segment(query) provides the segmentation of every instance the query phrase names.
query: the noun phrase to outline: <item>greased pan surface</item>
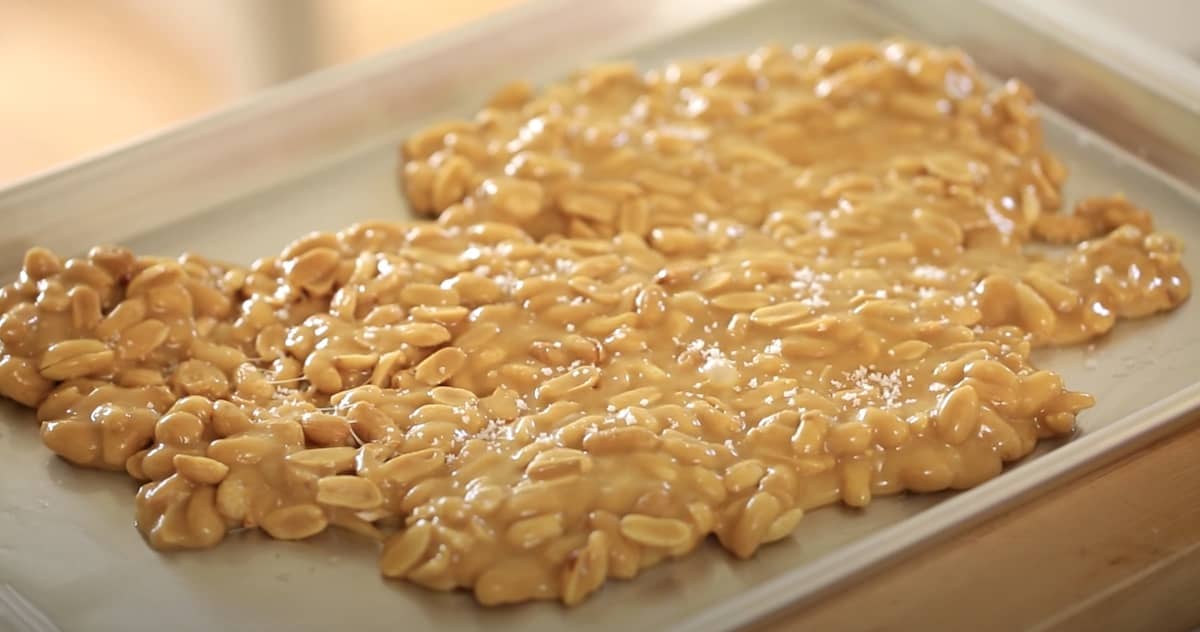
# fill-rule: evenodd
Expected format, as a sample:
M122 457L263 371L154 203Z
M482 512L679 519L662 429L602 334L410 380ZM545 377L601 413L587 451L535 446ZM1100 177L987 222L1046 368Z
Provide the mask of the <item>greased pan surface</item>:
M230 537L214 552L163 555L148 549L132 526L133 484L126 477L74 470L41 447L31 413L5 403L0 410L0 584L9 584L64 630L181 629L382 629L397 625L473 630L507 625L524 629L724 629L745 624L773 609L813 598L843 582L1166 432L1200 397L1196 381L1200 310L1194 300L1169 315L1123 325L1093 348L1057 350L1039 357L1040 364L1061 372L1071 387L1100 395L1098 405L1080 416L1080 433L1069 442L1040 452L997 479L961 494L879 499L863 513L831 507L807 515L794 537L766 548L751 562L737 562L715 546L647 571L632 582L614 582L574 611L548 602L487 611L476 606L467 593L439 594L377 578L375 548L340 532L300 544L270 541L254 533ZM1019 32L1020 21L995 22L1012 30L973 40L984 5L937 2L938 30L929 30L899 2L616 2L606 12L548 2L474 26L445 38L286 86L226 113L0 194L0 212L13 228L0 238L4 274L12 274L20 250L36 241L69 254L98 241L118 241L141 252L171 254L189 250L240 263L276 250L304 231L338 229L356 220L406 215L393 181L396 141L432 119L473 110L494 84L514 77L545 79L598 58L632 58L647 66L673 58L747 50L767 40L818 43L899 33L962 46L996 75L1040 67L1019 48L990 66L988 48L1005 37L1055 43L1042 34ZM1095 117L1095 103L1043 91L1038 94L1067 114L1045 113L1048 144L1072 169L1066 198L1120 190L1154 211L1158 225L1187 241L1189 270L1200 270L1200 215L1195 194L1070 120ZM1200 130L1185 108L1152 100L1126 114L1133 122L1110 134L1174 173L1187 173L1186 127L1176 140L1149 135L1172 116ZM1083 95L1096 74L1060 77ZM1105 84L1117 101L1146 87Z

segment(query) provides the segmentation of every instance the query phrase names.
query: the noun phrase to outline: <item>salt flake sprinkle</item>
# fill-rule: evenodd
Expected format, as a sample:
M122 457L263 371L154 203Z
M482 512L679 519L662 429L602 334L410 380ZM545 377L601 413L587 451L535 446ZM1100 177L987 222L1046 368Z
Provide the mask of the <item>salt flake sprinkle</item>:
M486 441L496 441L510 438L509 431L509 427L502 421L493 419L481 431L477 433L476 437Z
M887 408L895 408L903 405L906 401L902 394L902 388L908 380L897 370L882 372L867 366L862 366L844 374L844 380L831 380L831 384L836 388L845 388L837 395L855 407L859 407L873 403L878 403Z

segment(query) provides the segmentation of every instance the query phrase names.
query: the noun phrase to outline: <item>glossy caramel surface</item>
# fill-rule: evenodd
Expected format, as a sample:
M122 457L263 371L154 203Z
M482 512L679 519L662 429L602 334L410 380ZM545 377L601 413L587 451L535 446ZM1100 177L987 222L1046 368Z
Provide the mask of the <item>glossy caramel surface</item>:
M202 548L218 543L230 528L259 527L276 538L299 539L337 525L384 541L381 572L437 589L470 588L484 605L551 597L577 604L611 576L625 578L667 557L686 554L710 533L740 558L792 532L807 509L838 501L864 507L874 495L971 487L1032 450L1040 437L1068 433L1091 399L1029 364L1030 346L1074 343L1104 334L1122 317L1138 317L1177 306L1191 291L1174 239L1153 232L1149 214L1119 196L1086 200L1059 214L1065 170L1042 146L1031 94L1016 81L989 90L962 55L903 41L812 49L765 48L743 57L682 63L642 74L624 65L601 66L535 94L520 83L505 89L472 120L450 122L413 137L404 146L403 182L413 208L438 215L437 223L373 223L305 237L245 270L186 255L177 260L146 258L108 247L66 262L40 248L29 252L22 277L0 293L0 393L37 409L46 445L75 464L127 471L139 481L137 524L156 548ZM1061 257L1033 255L1028 245L1037 240L1078 244Z

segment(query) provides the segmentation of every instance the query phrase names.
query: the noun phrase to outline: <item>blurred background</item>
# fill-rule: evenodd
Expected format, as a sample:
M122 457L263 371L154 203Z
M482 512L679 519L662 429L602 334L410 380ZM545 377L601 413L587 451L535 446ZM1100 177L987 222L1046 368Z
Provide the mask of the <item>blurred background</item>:
M226 105L269 86L324 67L353 61L518 4L521 0L0 0L0 185Z
M0 76L4 83L0 100L0 186L65 162L201 114L307 72L371 55L519 4L523 0L0 0ZM1192 57L1200 56L1200 34L1192 27L1200 21L1200 0L1059 0L1087 5L1118 23Z

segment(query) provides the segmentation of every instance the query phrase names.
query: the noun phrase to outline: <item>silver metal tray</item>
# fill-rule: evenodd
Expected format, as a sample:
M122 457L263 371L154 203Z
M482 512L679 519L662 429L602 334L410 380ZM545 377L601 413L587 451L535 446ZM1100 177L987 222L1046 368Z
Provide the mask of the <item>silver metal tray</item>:
M1155 210L1160 225L1190 243L1186 266L1200 272L1200 153L1199 89L1179 87L1077 34L1018 16L1010 3L888 0L813 1L617 0L608 2L542 2L381 57L305 78L201 120L0 192L0 276L14 274L24 248L37 243L73 254L96 242L119 242L146 253L171 254L189 250L244 263L310 230L338 229L356 220L407 215L394 185L395 146L404 135L437 118L470 112L498 83L521 76L543 81L598 58L632 58L648 66L673 58L747 50L766 41L817 43L900 34L961 46L994 75L1023 77L1050 107L1043 110L1049 143L1072 169L1068 197L1119 190ZM31 412L0 403L0 592L21 595L64 630L209 629L365 630L394 628L645 629L714 630L744 626L780 608L802 604L1177 428L1200 402L1200 301L1191 301L1174 313L1122 326L1093 347L1046 352L1039 362L1062 372L1071 387L1101 395L1072 440L1038 453L993 481L965 493L880 499L863 512L831 507L806 516L794 537L766 548L752 561L738 563L714 546L648 571L632 582L612 582L583 606L569 611L549 602L484 611L464 593L438 594L377 578L375 548L346 534L328 533L309 543L268 542L256 534L233 535L212 552L162 555L148 549L132 526L133 484L125 477L73 469L41 447Z

